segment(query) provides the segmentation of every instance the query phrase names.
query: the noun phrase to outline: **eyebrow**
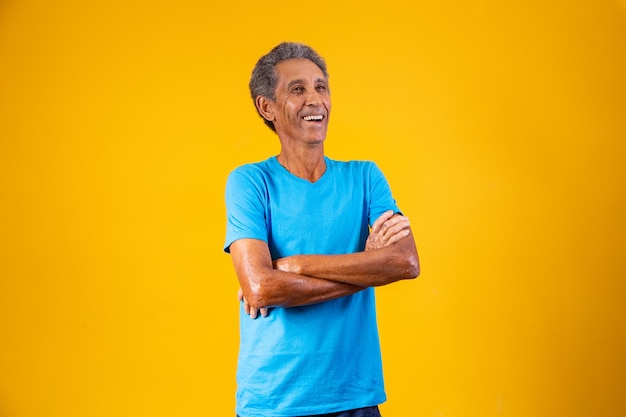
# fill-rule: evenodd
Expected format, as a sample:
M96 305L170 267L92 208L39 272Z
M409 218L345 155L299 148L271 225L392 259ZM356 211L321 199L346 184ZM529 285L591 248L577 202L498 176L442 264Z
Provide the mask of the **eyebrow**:
M295 79L297 80L293 80L288 83L287 88L289 88L296 84L299 84L304 83L304 79ZM319 78L314 81L317 83L319 83L328 84L326 79L322 78Z

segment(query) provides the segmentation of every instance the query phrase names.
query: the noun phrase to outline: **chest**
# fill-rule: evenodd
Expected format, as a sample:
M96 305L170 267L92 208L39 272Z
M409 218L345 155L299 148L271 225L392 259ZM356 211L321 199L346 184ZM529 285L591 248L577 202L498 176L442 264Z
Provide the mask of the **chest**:
M330 179L323 183L315 184L293 182L270 189L266 209L266 224L269 233L270 245L277 257L306 253L348 253L360 250L368 231L368 207L364 185L353 182L341 182Z

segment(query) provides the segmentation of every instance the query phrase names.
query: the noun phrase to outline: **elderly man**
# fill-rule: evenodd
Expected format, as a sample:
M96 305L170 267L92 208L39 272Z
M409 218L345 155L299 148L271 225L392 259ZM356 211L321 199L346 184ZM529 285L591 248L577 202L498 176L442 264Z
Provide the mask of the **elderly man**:
M241 288L240 346L237 377L237 414L241 417L286 417L320 415L343 417L379 417L378 405L386 400L375 310L374 287L417 277L419 273L419 261L408 219L401 215L384 176L374 163L363 161L341 162L325 157L324 146L331 107L327 68L324 60L307 45L282 42L256 63L250 82L250 90L259 115L277 135L281 145L280 153L262 162L241 166L230 174L226 187L227 229L224 250L230 253Z

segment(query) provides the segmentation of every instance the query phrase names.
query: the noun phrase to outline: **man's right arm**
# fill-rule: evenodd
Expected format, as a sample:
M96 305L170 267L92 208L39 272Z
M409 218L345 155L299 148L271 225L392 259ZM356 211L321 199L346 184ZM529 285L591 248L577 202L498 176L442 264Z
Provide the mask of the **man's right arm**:
M231 258L240 284L244 302L247 306L253 319L258 309L266 316L268 307L291 307L318 303L353 294L366 288L348 284L281 271L274 268L267 243L257 239L239 239L232 243L230 247Z

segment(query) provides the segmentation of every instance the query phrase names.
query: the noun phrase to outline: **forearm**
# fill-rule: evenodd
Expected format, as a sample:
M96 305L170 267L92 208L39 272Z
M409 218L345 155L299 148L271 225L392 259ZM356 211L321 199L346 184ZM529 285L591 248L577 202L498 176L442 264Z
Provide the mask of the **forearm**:
M254 308L281 307L290 307L317 303L352 294L363 289L361 286L321 279L279 270L273 266L268 247L266 243L255 239L241 239L231 245L231 255L244 297L248 304Z
M419 263L414 241L411 235L394 244L383 248L343 255L297 255L281 259L275 262L275 267L281 270L337 282L365 287L385 285L399 280L415 278L419 275Z
M340 282L281 271L275 269L261 271L256 277L249 281L252 285L247 288L242 284L243 293L250 305L257 308L264 307L292 307L318 303L353 294L364 289L364 287L347 283Z

